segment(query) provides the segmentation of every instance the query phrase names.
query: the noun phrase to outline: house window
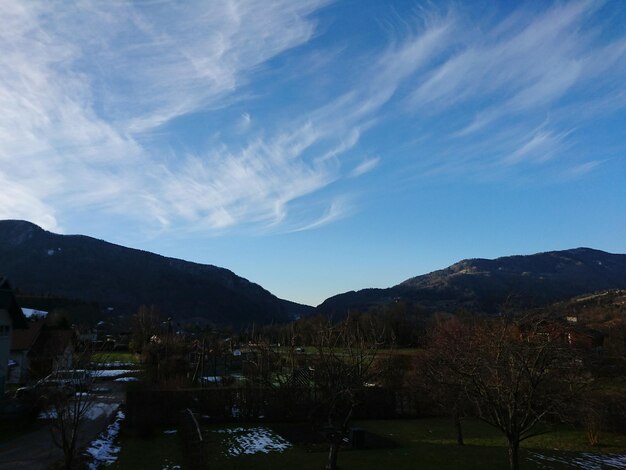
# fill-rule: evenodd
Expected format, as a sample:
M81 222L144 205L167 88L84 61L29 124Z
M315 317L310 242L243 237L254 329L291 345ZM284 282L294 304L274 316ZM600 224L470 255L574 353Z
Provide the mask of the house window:
M0 337L8 336L10 332L10 326L8 325L0 325Z

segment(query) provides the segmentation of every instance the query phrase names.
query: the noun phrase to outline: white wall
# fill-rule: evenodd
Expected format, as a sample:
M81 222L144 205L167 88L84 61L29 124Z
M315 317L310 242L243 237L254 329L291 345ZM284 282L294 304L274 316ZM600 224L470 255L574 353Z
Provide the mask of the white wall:
M4 309L0 309L0 395L3 399L8 370L8 364L10 349L11 327L11 319L8 311Z

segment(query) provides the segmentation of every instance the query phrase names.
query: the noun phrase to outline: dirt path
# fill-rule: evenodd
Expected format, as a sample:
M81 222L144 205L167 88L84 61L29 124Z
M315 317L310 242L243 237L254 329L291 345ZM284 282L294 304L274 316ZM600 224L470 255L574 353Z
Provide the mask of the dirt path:
M42 428L11 440L0 445L0 470L46 470L63 458L62 452L54 444L49 426L45 424ZM90 444L106 427L112 420L118 405L124 402L124 384L112 382L101 382L97 387L106 390L95 394L95 402L89 414L90 418L82 426L78 440L78 447L83 448Z

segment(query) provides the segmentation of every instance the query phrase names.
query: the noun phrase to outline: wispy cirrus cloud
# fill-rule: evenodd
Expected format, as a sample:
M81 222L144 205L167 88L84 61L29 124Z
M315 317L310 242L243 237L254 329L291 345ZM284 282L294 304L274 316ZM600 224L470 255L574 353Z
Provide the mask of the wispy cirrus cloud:
M488 101L480 102L477 108L495 111L501 107L516 111L550 102L568 91L579 77L595 75L595 68L585 69L583 62L590 59L590 37L580 32L581 25L597 4L584 1L554 6L542 12L518 11L478 34L472 31L472 25L462 25L468 29L456 37L460 48L450 53L442 63L431 70L426 80L418 85L412 95L415 104L442 107L459 104L488 96L498 96L495 107Z
M10 178L0 172L0 185L3 189L0 192L0 219L27 219L41 226L53 229L59 229L57 222L52 215L55 211L34 195L32 193L31 189L15 182Z
M145 138L172 120L198 110L218 107L248 80L249 73L274 56L311 40L316 25L308 16L327 2L322 0L310 2L214 2L209 5L146 4L85 2L61 8L42 2L2 4L4 23L0 36L2 51L0 74L0 161L4 162L0 175L13 181L12 200L19 197L22 203L7 204L8 216L30 218L51 229L58 229L57 215L69 207L96 207L143 218L151 217L166 225L175 212L179 220L187 219L218 227L233 223L242 215L245 195L250 196L251 213L261 212L270 205L273 213L281 212L281 199L312 190L327 176L313 167L305 169L279 157L299 145L276 138L270 140L278 152L265 161L269 149L256 142L238 157L230 151L213 152L204 166L194 157L178 156L170 163ZM279 191L268 187L281 184L280 177L290 178L292 188ZM209 197L213 203L197 204L197 197ZM251 155L254 149L261 149L255 160ZM279 197L268 202L261 195Z
M358 177L367 173L375 169L378 165L380 161L380 157L375 157L371 158L367 158L364 160L351 171L350 174L351 177Z
M376 41L363 46L359 57L348 56L341 43L325 55L316 40L328 30L318 29L319 12L332 3L326 0L296 1L225 0L207 3L82 2L60 6L45 2L3 3L0 8L4 21L0 36L0 181L5 182L0 216L28 218L57 230L68 212L117 214L157 228L218 232L239 227L298 230L317 228L355 211L346 181L375 172L405 142L416 142L405 157L392 157L401 176L461 172L466 177L488 171L511 175L530 165L557 164L576 136L584 135L589 120L626 106L622 84L626 78L626 38L623 32L602 35L602 21L588 22L603 6L595 2L582 1L532 8L529 4L488 19L470 16L462 7L452 5L446 10L422 9L397 29L392 26L374 33ZM582 175L596 167L591 156L569 151L566 167ZM308 47L310 69L281 69L280 59ZM378 128L398 128L404 142L390 140ZM316 95L317 78L328 85ZM365 135L370 147L358 148ZM387 43L379 47L381 34Z
M159 221L165 225L187 224L196 228L217 229L254 224L267 227L282 225L290 230L307 230L323 226L346 215L352 209L344 196L331 195L323 196L319 193L344 176L357 177L374 169L380 160L375 158L364 161L351 171L343 173L340 158L357 144L362 132L371 127L377 112L391 100L403 79L424 65L437 50L448 29L447 22L438 20L421 32L408 44L402 44L389 48L370 68L367 76L378 77L374 80L361 80L348 92L337 96L321 106L307 110L298 118L286 124L284 129L274 135L252 138L241 149L227 143L205 153L181 156L175 168L161 165L149 173L159 190ZM293 213L296 202L314 194L326 202L318 216L305 210L306 216L287 219ZM144 194L144 199L154 202L158 199ZM250 125L249 114L243 114L246 125Z
M249 79L249 74L273 57L309 41L315 33L316 22L309 15L327 4L329 0L263 2L255 1L223 0L204 4L177 4L173 2L146 3L118 2L114 3L86 2L73 11L49 12L56 25L52 31L62 37L72 36L74 44L80 40L82 57L88 56L83 70L94 78L94 87L108 117L132 132L148 130L196 110L224 106L223 99L233 99L233 92L241 88ZM91 30L91 26L100 34L96 37ZM131 97L133 106L124 105ZM79 61L76 65L79 71L82 65Z
M569 132L564 132L559 134L549 131L539 130L533 132L523 144L509 155L505 156L502 160L503 165L515 165L529 161L537 163L545 162L551 159L557 151L561 150L564 142Z
M157 180L162 191L160 198L162 207L168 208L168 219L174 221L184 220L191 223L196 222L208 229L215 228L219 229L238 224L278 224L287 217L287 206L291 201L321 189L334 179L334 175L327 164L320 165L310 164L300 158L300 154L317 140L316 131L308 124L292 133L280 135L269 141L258 139L236 153L226 147L211 152L201 157L193 156L186 158L182 166L173 173L171 169L163 167L156 169L152 176Z
M590 173L605 162L601 160L592 160L579 164L575 165L564 170L561 175L563 179L570 180L579 178L585 175Z
M544 9L538 10L523 6L494 22L482 24L478 21L458 20L453 38L424 73L416 77L408 97L411 109L432 119L444 119L452 114L454 125L436 137L449 148L458 148L457 157L468 168L468 160L474 160L474 167L478 173L500 162L512 167L524 162L545 163L571 148L569 136L585 132L585 125L603 113L610 113L624 105L621 82L626 78L626 38L623 31L606 36L602 19L597 22L588 21L604 6L600 2L579 1L550 5ZM508 133L505 145L499 138L507 127L518 134ZM440 167L450 166L450 161L442 161ZM483 148L472 155L470 148Z
M333 199L324 213L316 219L304 225L289 229L288 227L287 231L297 232L316 229L324 226L348 216L352 212L352 207L348 199L344 197Z

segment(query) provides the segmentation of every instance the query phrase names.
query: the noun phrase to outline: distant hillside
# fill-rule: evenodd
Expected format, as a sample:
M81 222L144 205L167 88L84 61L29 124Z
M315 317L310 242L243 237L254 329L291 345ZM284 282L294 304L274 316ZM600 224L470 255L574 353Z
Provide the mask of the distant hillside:
M624 339L623 347L626 347L626 290L617 290L602 291L592 294L586 294L552 304L546 310L554 317L563 318L568 317L577 323L595 328L604 331L608 331L612 328L618 326L621 330L621 335Z
M401 300L410 303L417 304L434 311L455 311L462 309L492 313L507 307L532 307L541 306L580 295L601 290L626 288L626 255L609 253L587 248L578 248L569 250L549 252L525 256L509 256L493 260L481 259L467 259L441 270L409 279L396 286L385 289L369 289L341 294L327 299L317 308L319 312L341 314L351 310L363 310Z
M85 236L52 234L26 221L0 220L0 273L7 276L15 287L22 291L40 294L50 294L99 303L102 308L112 307L119 313L134 313L141 304L157 305L165 315L174 317L178 320L194 320L239 325L253 321L261 323L284 321L311 311L311 307L281 300L260 286L234 274L229 270L210 265L203 265L124 247Z

